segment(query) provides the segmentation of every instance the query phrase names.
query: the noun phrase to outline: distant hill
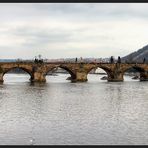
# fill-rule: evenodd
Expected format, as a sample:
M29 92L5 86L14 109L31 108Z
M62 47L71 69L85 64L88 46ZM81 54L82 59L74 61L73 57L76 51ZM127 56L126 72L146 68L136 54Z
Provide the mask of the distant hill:
M148 45L147 45L142 48L132 53L127 55L127 56L121 58L123 63L124 62L126 61L129 62L143 62L144 57L146 59L146 63L148 63Z

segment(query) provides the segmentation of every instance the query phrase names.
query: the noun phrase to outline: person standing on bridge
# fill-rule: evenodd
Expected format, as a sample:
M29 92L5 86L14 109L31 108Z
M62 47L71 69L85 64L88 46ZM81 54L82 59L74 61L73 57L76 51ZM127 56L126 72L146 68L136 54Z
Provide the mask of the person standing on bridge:
M114 63L114 59L113 56L111 56L110 61L110 63Z
M77 58L76 56L75 62L77 63Z
M121 59L119 55L118 57L118 59L117 63L121 63Z
M35 59L34 62L37 63L38 61L37 57L35 55Z
M143 59L143 63L145 63L145 56Z

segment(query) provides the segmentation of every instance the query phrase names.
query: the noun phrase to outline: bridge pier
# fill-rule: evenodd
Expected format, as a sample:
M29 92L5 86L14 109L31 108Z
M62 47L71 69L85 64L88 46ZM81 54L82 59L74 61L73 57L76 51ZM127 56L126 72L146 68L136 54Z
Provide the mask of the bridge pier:
M3 73L0 73L0 83L4 81L3 78Z
M123 79L116 79L112 78L114 79L108 79L108 82L123 82Z
M85 72L76 72L76 79L73 79L72 82L84 82L88 81L87 77L87 73Z
M31 80L33 82L46 82L45 76L44 73L38 72L34 72L33 76Z
M110 74L108 77L108 82L123 82L124 78L123 80L123 74L121 73L113 73L115 74Z
M148 72L141 72L140 75L140 81L148 81Z

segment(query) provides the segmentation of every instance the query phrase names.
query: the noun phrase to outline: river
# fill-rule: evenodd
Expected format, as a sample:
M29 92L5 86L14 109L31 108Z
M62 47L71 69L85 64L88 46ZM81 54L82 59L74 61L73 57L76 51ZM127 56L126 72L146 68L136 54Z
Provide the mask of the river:
M21 74L6 74L4 77L4 83L0 85L0 144L3 145L73 145L111 145L113 144L128 145L148 144L148 82L140 82L137 80L132 80L130 76L125 76L125 82L108 82L105 80L99 80L103 75L88 74L88 82L80 83L72 83L65 79L70 75L66 74L58 74L58 76L46 76L47 82L44 84L31 84L29 81L29 75Z

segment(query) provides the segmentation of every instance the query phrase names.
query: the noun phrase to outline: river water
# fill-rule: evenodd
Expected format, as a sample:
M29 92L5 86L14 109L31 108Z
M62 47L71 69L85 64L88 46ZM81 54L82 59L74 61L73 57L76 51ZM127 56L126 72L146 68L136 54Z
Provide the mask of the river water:
M77 145L107 145L118 144L122 145L131 144L148 144L148 82L140 82L137 80L132 80L130 76L125 76L125 82L108 82L105 80L99 80L103 75L88 74L88 82L84 83L72 83L65 79L70 75L66 74L58 74L58 76L46 76L47 82L44 84L31 84L29 81L29 75L21 74L6 74L4 78L4 83L0 85L0 144L22 145L72 145L70 144Z

